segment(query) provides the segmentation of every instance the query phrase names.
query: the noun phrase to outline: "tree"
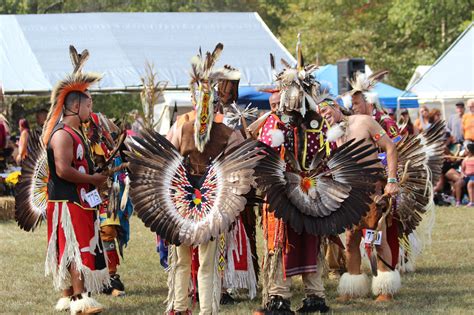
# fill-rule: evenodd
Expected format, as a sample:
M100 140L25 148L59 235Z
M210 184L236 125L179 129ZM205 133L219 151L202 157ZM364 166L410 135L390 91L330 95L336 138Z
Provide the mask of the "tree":
M282 26L279 35L281 41L293 52L296 42L296 33L302 33L304 51L307 61L317 61L321 64L334 63L339 59L351 57L364 57L366 61L374 70L383 69L391 70L387 82L404 89L417 64L432 64L464 29L472 18L473 9L472 1L448 0L402 0L382 1L378 0L362 1L336 0L304 1L290 0L288 12L282 19Z

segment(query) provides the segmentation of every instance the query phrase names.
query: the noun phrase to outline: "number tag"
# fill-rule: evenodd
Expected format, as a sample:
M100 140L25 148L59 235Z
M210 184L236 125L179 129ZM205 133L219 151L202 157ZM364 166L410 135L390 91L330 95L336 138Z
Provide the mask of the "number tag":
M371 244L374 238L375 237L376 237L374 242L372 243L376 245L381 245L382 237L382 232L380 231L376 234L376 230L366 229L365 237L364 240L366 244Z
M90 207L95 207L102 203L102 200L99 193L97 189L95 189L87 193L86 192L85 198L88 203L89 203Z

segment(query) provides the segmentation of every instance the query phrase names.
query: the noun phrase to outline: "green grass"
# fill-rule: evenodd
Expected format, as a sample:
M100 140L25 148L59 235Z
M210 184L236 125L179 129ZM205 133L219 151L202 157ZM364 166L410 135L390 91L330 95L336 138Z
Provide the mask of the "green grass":
M472 228L474 224L474 209L458 208L438 208L432 246L422 254L418 261L416 273L402 275L402 289L394 302L389 304L377 304L371 299L361 299L348 304L335 302L337 282L325 279L327 301L334 313L365 314L430 314L434 313L457 314L474 313L474 234ZM0 313L52 313L53 307L59 295L53 291L51 279L44 277L44 261L46 246L46 229L44 225L32 234L19 230L14 221L0 222ZM97 299L108 307L106 314L158 314L164 311L164 300L167 294L166 275L159 263L159 258L155 251L155 235L145 228L138 218L132 217L132 235L129 247L125 249L125 259L119 268L119 272L127 290L127 296L123 298L114 298L102 295ZM258 297L253 301L241 301L238 305L221 307L221 314L251 314L254 309L259 306L260 301ZM301 281L297 280L294 284L293 308L298 306L303 295Z

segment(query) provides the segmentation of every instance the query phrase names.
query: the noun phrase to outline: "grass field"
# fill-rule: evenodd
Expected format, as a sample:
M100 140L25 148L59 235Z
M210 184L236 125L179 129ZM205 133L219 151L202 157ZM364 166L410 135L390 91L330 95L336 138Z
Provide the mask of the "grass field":
M434 313L455 314L474 314L474 209L458 208L437 208L437 218L431 248L427 249L419 259L416 273L402 275L402 289L395 301L389 304L378 304L367 298L344 304L335 302L337 282L325 279L327 302L334 313L365 314L430 314ZM53 307L59 295L53 291L51 279L44 277L44 261L46 246L46 230L44 225L34 233L27 233L19 229L13 221L0 223L0 313L24 314L41 313L52 313ZM123 298L113 298L101 295L97 299L107 306L106 314L161 314L164 310L164 300L167 294L166 275L159 263L159 258L155 251L154 235L146 229L138 218L132 217L132 236L128 247L125 251L125 260L120 267L119 272L127 289L127 296ZM261 301L257 298L253 301L241 301L238 305L221 307L221 314L251 314ZM301 281L294 281L293 308L299 306L302 296Z

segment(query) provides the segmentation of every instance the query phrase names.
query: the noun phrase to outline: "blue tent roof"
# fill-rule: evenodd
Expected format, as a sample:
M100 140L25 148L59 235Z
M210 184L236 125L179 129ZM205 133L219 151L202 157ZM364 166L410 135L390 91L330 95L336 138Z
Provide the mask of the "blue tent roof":
M416 97L416 95L412 93L408 93L403 91L384 83L380 82L375 85L375 91L378 95L381 105L386 108L397 108L397 98L402 96L407 97ZM337 69L337 65L326 65L319 68L316 72L316 77L319 82L325 87L329 90L330 94L335 95L339 95L338 90ZM419 106L417 100L411 99L401 99L400 102L400 108L415 108Z
M247 105L252 102L252 107L256 106L260 109L270 109L269 98L271 94L266 92L259 91L259 90L253 87L239 87L239 96L238 103L243 105Z

